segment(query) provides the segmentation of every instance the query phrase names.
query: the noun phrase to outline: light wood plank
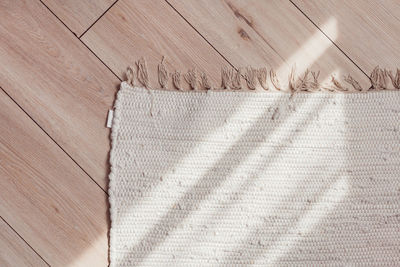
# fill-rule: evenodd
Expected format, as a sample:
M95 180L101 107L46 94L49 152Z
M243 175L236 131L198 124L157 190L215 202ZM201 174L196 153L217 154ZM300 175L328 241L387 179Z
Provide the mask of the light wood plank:
M109 141L109 129L105 129L105 122L108 110L112 105L119 81L101 62L38 1L6 0L0 2L0 83L2 87L77 163L105 189L107 185Z
M65 266L72 264L76 266L105 266L107 262L107 240L108 218L107 211L108 203L106 194L41 130L4 92L0 90L0 157L1 161L0 174L0 186L3 190L0 195L0 214L50 265Z
M319 26L329 19L334 19L338 25L338 36L335 42L365 73L370 74L373 69L376 65L392 69L400 67L400 2L397 0L387 0L383 1L365 0L350 1L340 0L332 0L320 1L316 0L308 1L294 0L293 2L315 23ZM330 37L334 34L330 28L323 31Z
M231 3L226 3L223 1L168 1L175 9L219 51L233 64L238 67L247 65L277 67L284 65L284 60L275 49L267 44L251 27L253 22L249 21L250 17L246 17L238 11L234 10L237 8Z
M199 1L188 1L166 0L181 14L219 51L234 65L239 66L250 64L258 66L263 65L282 70L281 78L286 80L292 64L296 64L298 70L309 68L313 70L321 70L321 78L328 78L332 73L336 73L337 78L341 81L343 75L349 73L363 85L368 86L368 78L349 60L311 23L288 1L259 1L255 0L247 1L234 0L224 1L203 0ZM327 25L328 28L335 28L335 22Z
M127 67L143 56L147 59L151 85L158 86L157 73L157 66L164 54L167 58L167 67L171 72L175 69L185 72L189 69L196 67L199 71L208 73L215 83L220 82L220 67L229 64L200 36L163 0L142 0L134 1L120 0L81 38L117 75L123 78Z
M86 30L113 4L114 0L42 0L45 5L61 20L65 23L67 27L79 37Z
M18 236L8 225L7 225L5 221L0 218L0 266L6 267L17 266L49 266Z

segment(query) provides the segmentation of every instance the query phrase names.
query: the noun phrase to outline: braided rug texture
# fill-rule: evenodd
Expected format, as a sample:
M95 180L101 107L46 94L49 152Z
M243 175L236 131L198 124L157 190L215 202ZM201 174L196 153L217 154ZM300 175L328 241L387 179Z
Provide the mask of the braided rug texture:
M395 91L374 91L366 93L297 93L293 95L277 92L186 92L151 90L131 86L123 82L117 96L113 122L109 197L111 208L110 256L111 266L250 266L327 265L396 266L400 261L400 93Z

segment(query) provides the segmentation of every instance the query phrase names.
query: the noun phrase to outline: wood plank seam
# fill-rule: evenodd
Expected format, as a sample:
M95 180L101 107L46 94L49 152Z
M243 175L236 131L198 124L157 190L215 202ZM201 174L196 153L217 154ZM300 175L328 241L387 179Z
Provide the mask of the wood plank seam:
M58 21L62 23L71 33L74 37L78 39L91 53L105 66L116 78L122 82L122 79L112 71L112 69L101 60L99 56L98 56L79 38L74 33L56 14L41 0L39 0L42 5L54 16L56 17ZM113 4L114 5L117 1ZM103 16L105 14L104 12Z
M50 266L50 265L35 249L19 234L4 218L0 215L1 220L18 236L36 255L47 265Z
M360 67L356 64L354 60L350 58L350 56L345 53L344 50L339 47L323 30L313 21L311 19L306 13L302 10L291 0L289 0L299 12L300 12L316 27L331 43L347 58L362 72L365 76L369 78L369 75Z
M70 0L66 1L54 0L42 0L57 16L61 18L66 25L73 31L76 36L80 36L100 15L116 0L99 0L95 1L87 0Z
M290 72L290 67L300 63L300 74L306 70L301 68L307 63L309 68L316 64L321 71L322 80L342 72L356 75L357 80L362 82L363 87L369 85L369 79L359 68L342 53L332 46L332 42L312 23L289 2L278 4L279 0L261 4L265 8L270 3L274 11L291 13L294 17L287 22L290 27L283 28L284 33L292 32L293 36L282 38L273 34L267 34L263 28L259 28L268 16L257 12L251 16L247 13L256 2L246 5L242 2L228 1L221 1L213 7L210 7L211 1L200 3L181 2L173 0L165 0L168 4L172 5L174 10L184 18L192 28L196 28L197 32L223 54L221 56L238 66L244 62L254 61L253 66L262 66L267 65L271 68L278 68L279 77L284 79ZM308 54L312 59L317 55L309 48L316 46L316 42L320 42L324 46L317 46L317 51L328 50L317 57L324 57L326 61L326 67L315 59L311 62L298 60L294 58L303 58ZM248 49L250 57L244 57L240 55L233 56L234 51L222 43L230 39L241 49ZM304 25L298 36L293 31L300 22ZM221 21L219 13L224 14L232 25L226 27L227 21ZM206 24L198 21L200 17L207 19L207 16L211 16ZM266 27L276 26L277 21L273 20ZM347 77L341 75L338 81L344 82ZM232 38L222 36L228 31ZM210 27L211 22L222 26ZM239 62L235 61L235 57L242 58ZM293 45L287 45L288 38ZM241 39L234 38L238 33ZM295 50L295 44L300 44ZM305 50L303 54L299 49ZM331 67L336 64L336 69ZM347 71L343 72L344 67ZM287 60L291 61L289 65Z
M10 179L0 179L4 183L2 188L9 188L11 193L6 193L3 198L11 201L1 206L2 214L23 239L27 240L48 263L52 265L59 261L60 265L65 266L76 259L77 255L82 255L83 248L95 248L89 250L90 255L98 254L94 259L104 262L107 254L106 235L109 223L107 217L108 204L106 194L98 190L70 160L47 138L45 133L41 131L7 94L4 94L0 101L6 108L2 115L6 118L9 110L18 116L19 120L8 119L3 127L12 126L15 120L15 128L19 131L8 130L4 131L5 151L10 157L5 158L7 164L5 170L6 178L10 172ZM22 175L32 179L19 179L21 173L12 174L12 169L23 169L16 166L27 166L28 171L24 171ZM57 177L58 173L66 173L65 179L60 179L57 183L52 183L53 177ZM43 165L36 170L33 165L50 157ZM24 141L28 133L34 136L30 141ZM51 166L52 171L47 171L43 166ZM14 138L19 141L13 147L12 142ZM47 231L51 232L45 237L40 236ZM80 190L75 188L77 184L84 189ZM86 195L91 196L91 200L85 200ZM25 147L27 147L27 153L21 153ZM35 148L41 147L36 155ZM30 142L35 146L29 147ZM80 250L74 249L80 246ZM101 240L100 244L97 240Z
M81 34L78 38L80 39L86 32L92 28L92 26L96 24L103 16L105 14L120 0L115 0L112 5L109 6L95 21Z
M210 47L214 49L229 65L237 71L239 70L239 67L236 66L227 59L216 47L212 45L210 41L209 41L193 26L178 10L167 0L164 1L181 17L196 33L206 42L206 43L210 45ZM240 75L242 76L240 77L245 78L243 74Z
M338 49L342 52L342 54L360 70L365 76L369 78L369 76L346 54L323 32L320 28L303 13L294 5L292 1L290 1L291 3L297 10L301 12L303 16L312 23L313 27L316 27L323 35L326 38ZM283 60L281 61L285 61L284 57L281 56L280 53L273 48L262 34L256 29L250 25L251 23L245 18L243 18L243 20L246 24L250 26L251 30L271 49ZM205 40L219 53L219 51L194 27L169 1L170 0L164 0L190 25L190 26ZM235 7L230 4L229 2L225 2L228 6L235 14L237 17ZM222 53L219 54L225 59L232 65Z
M11 97L6 90L4 90L0 85L1 90L19 107L19 109L25 113L34 123L36 125L56 144L75 164L95 183L102 191L108 195L108 192L101 187L94 178L89 175L83 168L80 164L78 164L76 160L68 153L52 138L48 132L44 130L44 128L40 125L39 125L37 121L36 121Z
M79 164L78 163L69 153L67 153L65 149L46 131L44 129L32 116L29 115L27 111L23 109L21 105L5 90L0 86L1 90L23 111L48 137L70 158L97 186L101 188L102 191L108 195L108 192L100 186L96 180ZM97 59L116 77L119 81L122 81L120 77L113 72L92 50L72 32L70 28L47 7L42 1L43 0L39 0L42 5L53 15L77 38ZM114 4L115 4L118 0L114 2Z
M195 27L181 14L180 13L168 0L165 0L166 3L182 18L197 34L209 45L227 62L230 66L236 69L237 69L227 58L210 43Z
M167 65L173 66L177 70L197 67L201 72L206 70L209 76L212 69L214 73L220 70L220 66L225 66L231 64L217 51L192 27L172 8L168 7L169 4L164 0L157 0L155 1L119 1L112 10L108 12L82 38L82 41L103 59L119 77L126 79L125 70L136 61L143 56L149 58L149 68L156 68L162 55L167 55ZM105 38L100 34L102 27L108 24L110 26L103 29L106 33L111 28L115 35L109 41L121 38L120 43L120 48L111 50L108 58L103 52L109 48L107 39L92 41L97 38ZM205 54L196 55L192 54L194 49L205 52ZM215 83L221 78L215 76L211 78ZM166 25L171 28L171 32L164 35L164 32L168 32ZM159 83L155 80L149 82L153 84ZM139 46L145 46L141 49L134 49ZM152 42L158 38L161 42ZM97 48L104 45L103 50ZM184 49L185 44L191 44ZM122 33L125 37L117 36ZM161 24L159 20L166 20ZM171 79L168 85L172 86ZM150 7L154 4L154 8Z
M398 0L376 1L371 0L365 1L347 1L341 0L335 1L329 0L323 1L311 1L291 0L309 17L319 26L323 28L325 33L333 39L364 71L369 74L376 66L380 65L386 68L395 69L400 65L399 57L400 53L400 39L398 33L400 30L400 26L397 14L400 14L400 5ZM328 18L336 22L336 28L323 27L323 25Z

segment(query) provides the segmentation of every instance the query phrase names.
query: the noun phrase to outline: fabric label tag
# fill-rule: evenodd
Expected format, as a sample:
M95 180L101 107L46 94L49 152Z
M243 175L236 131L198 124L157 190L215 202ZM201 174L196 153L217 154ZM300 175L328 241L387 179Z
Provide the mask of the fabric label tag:
M108 113L106 126L107 128L111 128L112 127L113 113L114 111L113 110L109 110Z

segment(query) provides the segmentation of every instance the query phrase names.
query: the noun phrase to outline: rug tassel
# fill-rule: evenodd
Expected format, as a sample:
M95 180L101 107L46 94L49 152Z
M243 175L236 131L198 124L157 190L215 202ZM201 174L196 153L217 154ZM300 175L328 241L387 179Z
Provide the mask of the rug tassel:
M222 89L231 89L233 87L232 84L232 71L227 67L223 67L221 70L221 85Z
M370 89L381 90L389 89L390 80L389 71L385 70L387 69L382 69L378 66L376 66L370 75L371 87Z
M267 82L268 71L266 67L264 67L257 70L257 76L259 83L264 90L269 90Z
M172 79L174 87L178 90L182 91L183 90L181 86L181 73L179 71L175 71L172 75Z
M319 72L318 73L312 72L308 69L305 70L303 77L296 78L295 71L296 73L295 67L296 66L294 66L291 71L291 72L289 76L289 90L293 93L300 91L305 91L309 92L318 90L318 86L319 86L318 80ZM313 80L311 80L310 74L312 74L313 78Z
M197 90L198 88L197 84L198 84L197 76L197 72L196 69L191 69L193 70L189 70L184 76L185 81L189 84L192 90Z
M238 90L241 90L242 88L242 84L241 80L242 74L241 75L241 70L240 68L235 71L234 69L231 69L232 74L231 72L232 81L231 79L232 89Z
M140 83L146 87L146 88L150 89L149 83L149 79L148 74L146 62L144 58L143 57L136 62L137 68L137 77Z
M351 85L352 85L352 87L357 91L361 91L359 92L363 91L363 90L359 83L350 75L346 76L344 76L344 80Z
M318 80L320 75L320 71L317 72L313 71L311 72L313 79L313 80L310 84L311 91L318 91L320 88L320 84Z
M164 63L165 58L163 55L161 62L158 66L158 80L161 87L161 88L166 89L167 89L168 85L168 72Z
M126 73L127 79L127 83L132 86L135 86L135 82L134 81L135 77L134 70L132 66L129 66L127 69Z
M371 89L375 89L380 90L379 83L379 66L376 66L371 73L369 78L371 83Z
M340 91L344 92L349 91L348 88L342 86L340 82L334 77L334 75L331 76L331 81L333 85L333 88L332 86L326 87L324 88L327 89L327 90L332 92L336 91Z
M298 87L296 78L295 77L296 67L295 64L292 68L288 78L289 84L288 82L289 90L292 94L293 93L299 90Z
M202 73L201 76L201 83L204 89L207 90L211 90L213 89L211 84L206 73Z
M397 71L395 77L391 71L388 72L388 74L389 76L395 89L400 89L400 69L397 69Z
M248 66L244 74L245 79L247 83L248 88L251 90L255 90L257 85L257 70L249 66Z
M270 79L276 90L281 91L282 91L280 83L276 73L272 68L270 71Z

